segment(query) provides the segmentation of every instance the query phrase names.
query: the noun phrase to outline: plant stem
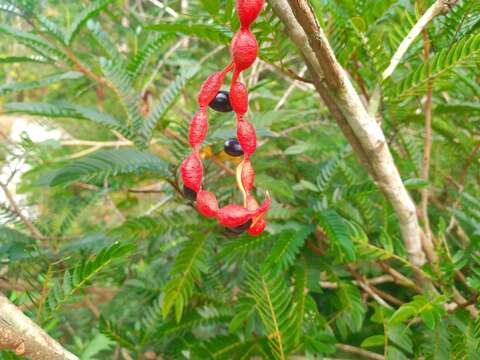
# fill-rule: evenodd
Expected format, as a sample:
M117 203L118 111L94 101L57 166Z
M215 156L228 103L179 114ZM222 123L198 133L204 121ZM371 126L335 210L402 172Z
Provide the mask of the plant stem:
M429 79L427 83L427 92L425 100L424 109L425 122L424 127L424 148L421 178L428 183L429 181L430 164L432 144L432 107L433 85L433 80ZM438 260L433 244L433 238L428 215L429 186L421 189L421 206L420 213L424 226L423 247L428 259L432 263L436 263ZM428 59L430 52L430 42L428 34L425 29L423 32L424 48L423 52L424 60Z
M13 210L18 216L25 225L30 231L33 237L40 241L45 240L45 237L40 231L22 212L20 208L14 198L7 185L0 182L0 187L3 191Z

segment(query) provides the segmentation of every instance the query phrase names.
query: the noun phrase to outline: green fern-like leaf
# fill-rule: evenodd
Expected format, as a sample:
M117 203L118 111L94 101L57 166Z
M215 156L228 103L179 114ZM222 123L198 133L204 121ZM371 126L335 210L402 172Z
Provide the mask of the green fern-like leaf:
M463 313L458 316L462 321L449 327L449 332L451 339L452 348L451 357L453 359L457 359L474 360L478 355L480 348L480 339L475 334L475 327L474 320L470 319L468 314Z
M109 57L111 59L121 59L121 55L118 51L117 46L111 38L109 34L103 30L100 23L92 20L87 21L87 27L90 31L94 38L96 42L101 48Z
M321 166L319 174L316 181L318 188L320 192L326 191L328 187L335 177L336 174L340 169L342 165L343 159L347 151L348 150L341 150L337 155L333 157Z
M2 226L0 226L0 242L7 243L5 244L18 243L32 243L33 239L30 237L14 229L8 227Z
M260 339L246 340L234 335L229 335L227 336L218 336L204 344L202 344L202 349L199 349L199 355L206 359L224 360L233 359L249 359L259 350L260 344L264 339Z
M134 132L130 129L123 123L119 120L109 114L103 113L91 108L73 104L65 105L71 107L71 109L75 111L76 115L74 116L81 119L88 120L94 122L98 124L117 131L128 139L133 141L135 138Z
M159 31L165 33L182 33L186 35L194 36L201 39L208 40L221 44L227 44L231 41L232 33L227 29L222 26L215 24L194 24L188 23L176 22L174 23L165 23L147 26L146 29L151 30Z
M292 300L291 295L282 276L271 272L266 272L260 273L252 268L248 268L247 273L249 294L254 300L256 305L256 309L261 319L268 338L270 347L276 359L284 360L288 358L288 354L292 349L294 343L296 323L297 318L294 315Z
M179 76L165 89L157 103L154 105L152 110L142 127L142 137L148 141L149 141L155 128L158 123L173 105L178 96L185 87L190 79L194 77L199 70L199 66L193 66L181 72Z
M64 29L63 29L57 24L46 17L42 15L39 15L35 17L41 25L41 26L47 33L51 35L63 44L66 44L65 33Z
M266 236L260 236L258 237L242 237L230 241L224 245L219 255L220 258L225 259L228 263L232 263L239 260L244 258L250 253L254 251L262 251L263 247L262 245L266 242Z
M75 80L83 77L83 74L78 72L73 71L69 71L69 72L51 75L41 79L29 82L7 84L0 86L0 95L3 95L7 93L16 91L27 90L48 86L55 83L62 81Z
M209 252L207 248L207 236L202 236L187 243L181 250L178 255L174 266L171 272L172 278L166 285L164 290L165 296L164 295L163 313L164 319L169 313L174 306L177 323L180 322L184 309L187 305L189 299L192 295L195 282L199 280L202 272L206 272L208 267L207 258Z
M21 63L30 62L42 64L49 64L53 63L46 58L42 56L38 55L34 55L32 56L12 56L0 57L0 64L4 64Z
M65 102L59 103L8 103L3 106L6 113L17 113L30 115L43 116L53 118L71 118L87 120L94 122L98 124L117 131L129 139L133 139L135 136L131 129L112 116L98 111L94 109L74 104L70 104Z
M23 15L22 11L12 4L8 3L4 3L3 1L1 2L0 3L0 11L1 11L9 13L20 16Z
M341 282L339 285L337 293L338 299L338 314L335 323L343 339L346 338L350 332L353 333L358 331L361 329L366 311L366 309L362 301L360 291L354 286Z
M124 223L110 232L111 235L125 240L130 240L137 239L137 240L157 237L168 234L177 230L182 231L189 227L196 226L197 224L197 220L187 213L178 211L174 211L170 212L164 212L156 217L147 216L127 219Z
M14 229L4 226L0 226L0 261L15 261L28 259L34 258L37 254L33 252L35 241L34 239L23 233Z
M104 318L106 317L101 316L99 320L99 331L113 341L124 348L132 350L136 350L136 339L132 337L129 333L125 333L118 325L115 321Z
M401 323L403 321L408 320L419 315L425 323L432 331L435 327L437 322L439 322L444 313L443 303L445 299L442 295L430 301L422 295L415 296L413 301L403 305L393 314L389 321L389 324L394 325Z
M70 117L75 118L76 113L71 107L64 104L48 103L17 103L8 103L4 105L4 109L6 113L17 113L40 116L50 117L54 118L61 117Z
M318 217L319 223L330 241L332 246L340 251L347 261L354 261L356 257L354 246L349 231L349 227L343 218L333 209L328 209L318 213Z
M115 259L124 257L129 252L133 249L131 246L120 245L118 242L113 245L103 249L93 257L85 261L82 261L80 264L69 270L65 271L62 284L55 284L50 290L48 294L46 303L47 303L50 314L59 310L62 305L71 300L73 296L99 273L112 263Z
M442 322L438 322L434 330L430 330L426 332L427 341L424 342L423 347L424 354L425 354L427 359L444 360L449 360L452 358L451 351L451 346L449 337L448 328L446 324Z
M9 206L6 204L0 202L0 224L3 225L7 224L12 225L18 225L21 223L21 219L17 213Z
M295 338L295 343L299 344L302 333L303 325L305 320L306 314L308 291L307 293L308 285L308 266L306 261L302 259L295 268L294 277L294 291L292 297L293 304L295 305L295 313L297 317L296 321Z
M39 54L44 57L55 61L56 60L60 59L70 65L71 65L71 62L62 52L40 37L31 33L21 31L11 27L7 25L0 25L0 33L4 33L16 39L15 40L24 45L28 47Z
M172 321L167 322L157 327L155 334L160 337L170 335L177 334L177 335L185 333L187 331L191 331L201 326L209 326L223 324L227 323L231 319L233 312L232 310L227 308L219 309L211 307L207 309L200 309L196 312L185 314L182 318L180 322Z
M157 53L165 44L169 40L173 38L172 36L163 34L155 34L158 36L154 36L153 39L149 40L144 44L140 50L134 57L128 65L127 69L133 79L136 79L152 56Z
M145 172L151 172L161 176L168 176L168 165L164 162L149 152L145 152L131 148L132 149L125 149L101 150L83 158L76 160L55 172L51 177L49 185L54 186L82 180L87 181L95 179L103 179L108 176L119 174Z
M114 0L97 0L92 4L87 7L76 16L73 20L68 33L66 37L66 41L68 45L71 45L75 38L79 33L81 29L88 21L90 19L95 16L105 8L109 4Z
M313 232L315 228L313 225L306 225L294 230L288 230L281 232L276 240L273 247L265 261L265 266L268 268L274 268L284 269L293 264L297 255L304 243L307 236Z
M440 50L438 53L420 65L417 69L413 71L407 76L393 89L392 94L393 99L410 94L431 79L437 78L444 73L458 66L460 66L470 61L477 61L480 54L480 34L475 35L466 36L449 48Z
M136 134L140 135L140 131L144 124L144 119L140 111L140 100L133 86L132 80L121 59L106 60L105 58L101 58L100 62L102 70L108 80L113 86L117 95L119 98L128 116L129 122L129 126L133 129ZM145 139L139 139L140 144L145 144Z

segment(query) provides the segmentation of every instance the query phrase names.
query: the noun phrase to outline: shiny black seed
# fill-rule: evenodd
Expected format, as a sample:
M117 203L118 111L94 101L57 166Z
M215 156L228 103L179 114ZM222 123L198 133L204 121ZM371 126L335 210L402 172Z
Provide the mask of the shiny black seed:
M243 156L244 152L241 146L236 138L231 138L224 143L224 150L227 154L231 156L236 157Z
M183 193L186 198L192 201L196 201L197 195L196 191L193 190L189 188L184 185L183 188Z
M222 90L217 93L217 94L215 98L210 102L209 106L213 109L219 112L231 112L232 110L231 104L229 98L229 93L226 91Z
M225 229L227 234L232 235L239 235L246 231L252 224L252 218L245 223L237 227L233 228L227 228Z

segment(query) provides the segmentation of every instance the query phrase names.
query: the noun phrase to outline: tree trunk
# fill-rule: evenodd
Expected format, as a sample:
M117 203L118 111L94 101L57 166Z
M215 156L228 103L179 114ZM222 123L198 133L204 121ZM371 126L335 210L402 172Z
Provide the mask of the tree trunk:
M16 355L25 357L36 360L78 360L78 357L63 348L57 341L53 339L43 330L24 314L0 292L0 349L9 350L13 351Z
M307 64L317 90L352 146L359 159L392 205L397 215L404 242L410 261L417 266L425 264L425 255L422 249L421 242L422 233L418 222L415 206L403 183L390 151L383 132L380 126L368 113L345 71L338 62L323 31L320 27L311 8L306 0L269 0L272 7L284 24L291 39L299 49Z

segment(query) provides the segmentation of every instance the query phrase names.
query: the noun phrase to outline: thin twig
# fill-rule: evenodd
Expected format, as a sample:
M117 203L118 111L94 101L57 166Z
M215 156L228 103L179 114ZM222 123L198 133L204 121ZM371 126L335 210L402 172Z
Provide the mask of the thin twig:
M269 63L265 62L267 68L271 68L276 71L280 73L293 80L294 80L310 85L314 84L313 83L313 81L308 79L293 72L292 70L284 68L278 65L273 63Z
M389 65L382 74L382 79L385 80L392 74L414 41L420 34L432 19L439 15L448 11L455 5L458 3L458 0L437 0L422 16L412 28L408 34L403 40L394 54Z
M289 87L280 100L276 106L275 105L274 111L278 111L285 103L293 91L297 86L299 82L299 80L294 80ZM302 76L304 75L307 69L305 65L300 72L300 74L298 75Z
M161 59L158 63L154 70L151 74L148 80L143 87L141 93L143 98L144 95L155 79L159 71L163 66L168 59L181 47L184 45L187 40L188 42L188 38L183 38L179 41L173 46L165 53L161 55Z
M365 278L366 283L374 285L379 284L383 284L391 282L396 282L396 280L390 275L382 275L374 278L366 279ZM334 282L326 281L320 281L320 286L323 288L334 289L338 288L338 283Z
M347 269L352 275L356 280L356 282L361 288L381 305L387 308L392 309L392 306L391 306L375 291L373 286L372 285L367 283L363 277L363 276L356 272L352 265L347 265Z
M169 14L175 18L178 18L178 13L170 7L167 6L157 0L149 0L151 3L160 8L164 10Z
M22 212L20 208L16 202L12 194L8 188L4 183L0 182L0 186L2 189L13 210L25 225L30 231L33 237L40 241L45 240L45 237L40 231Z
M104 78L96 74L92 71L79 60L74 53L70 48L65 48L65 50L66 54L71 61L75 64L77 70L81 72L85 75L92 80L113 90L114 90L114 86L111 84Z
M404 38L392 57L389 65L382 74L382 81L383 81L390 77L400 63L402 59L414 41L432 20L432 19L441 14L449 11L452 7L458 3L458 0L437 0L423 15L412 28L405 38ZM372 117L376 117L381 100L381 93L382 91L380 83L375 88L368 106L368 112Z
M432 107L433 85L433 80L430 79L427 84L427 92L424 107L425 124L424 127L424 148L422 168L421 178L427 182L429 181L430 162L432 143ZM438 259L433 245L432 238L433 238L428 215L428 205L429 191L428 186L420 190L421 196L421 207L420 211L424 226L424 234L422 238L424 250L430 263L436 263ZM430 52L430 42L427 31L423 31L424 47L423 55L425 60L428 59Z
M393 277L396 283L414 289L416 292L421 293L423 292L422 288L410 279L405 276L396 270L390 267L387 263L382 261L377 262L382 269Z
M383 360L386 358L385 357L381 355L364 349L349 345L345 344L336 344L336 348L341 351L350 353L358 355L363 357L367 359L378 360Z

